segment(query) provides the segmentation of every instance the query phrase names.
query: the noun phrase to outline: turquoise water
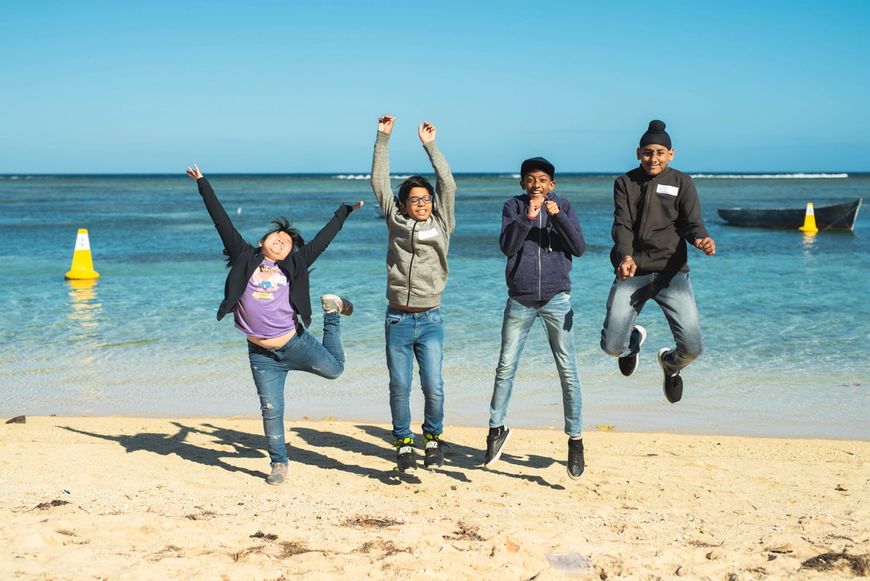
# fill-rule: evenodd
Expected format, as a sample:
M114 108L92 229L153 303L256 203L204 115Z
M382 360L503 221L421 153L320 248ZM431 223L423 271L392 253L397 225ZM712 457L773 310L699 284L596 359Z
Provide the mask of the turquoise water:
M191 180L183 176L0 176L0 313L0 414L105 414L173 416L258 415L258 406L242 337L228 318L218 324L214 315L222 296L224 273L220 242ZM824 232L810 240L799 233L728 227L716 216L717 206L800 206L811 200L818 205L868 195L870 175L839 177L697 177L703 212L719 253L713 258L692 251L690 263L705 336L705 354L684 372L684 401L670 406L662 396L655 350L672 342L659 307L649 303L639 319L650 332L639 370L629 379L618 374L616 362L599 351L598 340L612 274L609 262L612 175L560 175L557 192L573 201L588 242L587 254L575 262L573 274L575 317L586 427L607 423L620 430L870 439L870 376L864 344L870 332L867 299L870 294L870 222L865 208L853 234ZM354 300L356 312L342 323L349 365L337 382L296 373L287 380L288 418L320 417L389 422L383 343L386 230L364 176L211 175L211 182L247 239L257 240L273 216L286 215L309 238L327 221L339 203L364 199L368 205L354 215L312 271L312 296L336 291ZM514 175L458 175L457 228L451 246L450 279L442 307L446 322L446 423L485 426L505 298L504 261L497 244L503 200L519 192ZM521 362L509 418L512 425L562 428L561 399L555 370L542 329L534 329ZM88 228L99 282L89 288L74 288L65 281L78 228ZM421 397L415 388L415 424L420 417Z

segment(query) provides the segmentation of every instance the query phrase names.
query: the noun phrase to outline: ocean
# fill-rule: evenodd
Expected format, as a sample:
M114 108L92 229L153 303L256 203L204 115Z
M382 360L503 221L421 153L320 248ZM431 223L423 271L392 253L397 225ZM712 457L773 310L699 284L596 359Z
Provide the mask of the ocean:
M870 373L864 343L870 335L870 217L865 209L852 233L823 232L809 239L799 232L736 228L723 224L715 208L735 206L800 207L810 200L817 205L864 196L870 191L870 174L695 174L704 217L718 248L715 258L690 249L690 266L704 333L705 354L683 372L685 396L676 406L665 402L655 352L673 342L659 306L650 302L638 318L649 332L638 371L628 379L619 374L616 361L599 350L599 337L613 272L609 262L613 174L559 175L556 192L573 203L588 243L585 256L575 260L572 275L577 355L583 389L585 429L772 436L870 439ZM183 175L7 176L0 176L0 341L0 415L259 416L258 400L250 375L244 339L231 320L215 321L226 273L221 245L192 180ZM295 372L286 381L287 418L333 418L364 422L389 422L383 326L386 230L365 175L206 175L246 239L257 241L273 217L286 216L310 239L342 202L366 201L366 206L352 216L311 273L315 334L321 334L317 296L332 291L352 299L355 314L342 322L348 363L344 375L334 382ZM451 243L449 284L442 303L446 334L445 375L447 433L450 425L480 425L483 442L506 295L503 258L497 246L503 200L520 192L516 174L457 174L457 228ZM513 426L562 428L561 392L542 327L530 333L515 385L508 422ZM66 281L78 228L88 228L98 282L75 286ZM416 383L413 400L414 426L422 422L422 397Z

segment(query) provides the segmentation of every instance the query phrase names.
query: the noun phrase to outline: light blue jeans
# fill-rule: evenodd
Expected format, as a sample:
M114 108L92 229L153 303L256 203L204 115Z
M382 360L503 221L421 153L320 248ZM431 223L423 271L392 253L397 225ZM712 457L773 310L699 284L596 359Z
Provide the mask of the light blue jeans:
M535 319L540 319L545 330L560 378L564 411L564 430L571 437L582 434L582 407L581 384L578 375L574 345L573 314L570 294L563 291L544 304L528 306L508 297L503 318L501 350L496 372L490 410L490 427L499 427L505 424L516 371L527 336Z
M664 355L665 370L670 373L679 372L702 353L702 339L698 311L688 272L681 271L674 273L653 273L635 276L622 281L615 279L607 301L607 310L601 334L601 348L610 355L621 358L638 352L638 345L630 345L630 336L638 316L647 301L651 299L658 303L664 313L676 343L676 348L669 351Z
M442 376L444 334L442 316L438 308L415 313L410 313L388 308L385 315L386 358L390 379L389 385L390 405L393 427L392 434L395 439L412 438L410 402L413 359L417 360L421 385L424 396L424 421L422 425L423 433L439 435L443 432L444 392Z
M324 313L323 342L321 343L307 330L302 329L281 348L266 349L248 342L249 359L253 377L259 397L268 452L272 463L288 464L284 426L285 397L284 393L285 381L288 371L304 371L329 379L334 379L340 376L344 370L345 358L340 329L339 313Z

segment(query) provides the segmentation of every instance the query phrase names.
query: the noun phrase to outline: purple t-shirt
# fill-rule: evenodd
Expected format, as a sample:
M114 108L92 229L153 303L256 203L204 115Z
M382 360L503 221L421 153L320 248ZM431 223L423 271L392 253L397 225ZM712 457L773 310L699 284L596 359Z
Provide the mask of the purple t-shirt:
M251 277L234 313L235 326L247 335L265 339L283 335L296 328L296 315L289 299L289 283L284 274L273 261L264 260Z

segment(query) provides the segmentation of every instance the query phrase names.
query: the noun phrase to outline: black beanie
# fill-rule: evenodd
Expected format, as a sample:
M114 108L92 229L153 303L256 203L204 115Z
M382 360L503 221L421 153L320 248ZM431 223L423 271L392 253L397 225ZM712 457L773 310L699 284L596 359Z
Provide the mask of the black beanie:
M641 136L639 148L651 144L664 145L668 150L672 149L671 138L665 130L666 124L662 121L658 120L650 121L648 130Z
M551 180L555 179L555 166L543 157L535 157L523 161L521 165L521 177L524 179L526 175L532 171L539 170L549 175Z

